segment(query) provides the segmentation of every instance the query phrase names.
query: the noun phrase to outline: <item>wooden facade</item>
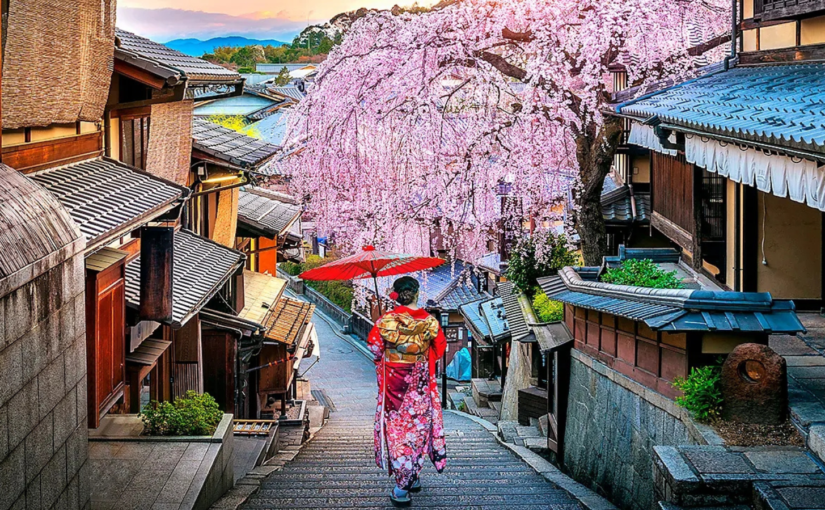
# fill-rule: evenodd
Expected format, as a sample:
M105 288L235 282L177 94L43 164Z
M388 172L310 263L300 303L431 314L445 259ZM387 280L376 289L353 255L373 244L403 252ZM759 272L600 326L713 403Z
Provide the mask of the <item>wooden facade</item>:
M89 424L90 428L97 428L101 417L108 411L123 394L125 383L125 265L126 253L106 248L86 259L86 301L88 408Z
M687 377L691 368L712 364L719 355L727 354L736 344L748 342L767 344L768 334L738 334L716 335L709 332L671 333L652 330L643 322L583 308L565 305L565 323L575 338L575 348L603 362L611 368L645 386L673 399L680 394L671 384L678 377Z

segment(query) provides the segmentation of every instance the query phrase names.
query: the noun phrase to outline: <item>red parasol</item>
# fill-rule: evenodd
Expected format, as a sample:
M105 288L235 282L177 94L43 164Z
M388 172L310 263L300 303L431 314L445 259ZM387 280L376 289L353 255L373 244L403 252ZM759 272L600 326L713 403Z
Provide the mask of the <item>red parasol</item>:
M381 312L380 296L377 284L377 277L397 275L434 268L444 263L443 259L431 257L423 257L407 254L398 254L377 251L371 246L365 246L360 253L331 262L323 266L301 273L300 278L307 280L347 280L373 277L376 295L379 299L379 312Z

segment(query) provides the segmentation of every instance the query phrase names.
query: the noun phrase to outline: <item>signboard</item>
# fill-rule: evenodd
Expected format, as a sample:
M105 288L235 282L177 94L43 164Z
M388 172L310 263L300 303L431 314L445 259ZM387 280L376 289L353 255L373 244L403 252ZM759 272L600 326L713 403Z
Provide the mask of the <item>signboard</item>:
M445 335L448 342L458 342L464 340L464 332L463 327L454 326L444 328Z

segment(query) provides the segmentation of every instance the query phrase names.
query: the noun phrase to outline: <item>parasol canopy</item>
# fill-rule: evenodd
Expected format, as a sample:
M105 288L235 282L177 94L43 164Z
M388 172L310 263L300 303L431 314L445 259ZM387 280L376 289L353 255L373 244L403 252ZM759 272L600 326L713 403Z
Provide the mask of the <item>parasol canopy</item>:
M407 254L397 254L386 252L376 251L373 246L364 246L361 252L301 273L300 278L307 280L325 281L332 280L349 280L372 277L374 282L376 297L378 301L379 310L381 314L381 302L377 282L378 277L398 275L433 268L445 263L443 259L432 257L423 257Z
M397 275L434 268L444 263L443 259L432 257L423 257L407 254L396 254L387 252L377 251L371 246L364 246L361 252L329 263L302 273L299 277L306 280L346 280Z

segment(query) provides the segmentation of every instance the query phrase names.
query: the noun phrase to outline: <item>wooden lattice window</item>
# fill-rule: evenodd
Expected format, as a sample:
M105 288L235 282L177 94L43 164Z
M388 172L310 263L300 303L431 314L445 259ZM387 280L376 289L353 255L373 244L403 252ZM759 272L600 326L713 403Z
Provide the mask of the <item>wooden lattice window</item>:
M120 119L120 160L129 165L146 170L146 165L149 138L150 122L150 118L148 113L144 114L122 115Z

